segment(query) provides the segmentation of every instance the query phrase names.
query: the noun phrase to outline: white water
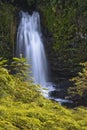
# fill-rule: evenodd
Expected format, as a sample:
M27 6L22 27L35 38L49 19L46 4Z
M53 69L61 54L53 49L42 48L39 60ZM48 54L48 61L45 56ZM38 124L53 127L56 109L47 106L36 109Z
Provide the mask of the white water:
M32 71L32 75L34 79L34 83L40 84L42 85L46 83L48 79L47 63L46 58L46 57L43 44L42 40L42 36L40 26L40 21L39 14L36 12L35 12L31 15L30 15L27 13L21 11L20 14L21 20L18 28L17 37L17 56L20 56L21 53L24 57L26 57L27 60L30 65L31 63Z
M54 91L56 89L54 88L52 83L48 83L47 80L48 82L48 75L47 62L44 48L42 40L42 36L40 26L40 18L38 13L36 12L35 12L31 15L30 15L27 13L21 11L20 14L20 19L21 17L20 23L18 28L17 37L17 55L19 58L21 53L25 59L26 57L28 63L31 64L32 70L32 74L34 81L34 83L39 84L43 87L42 88L41 91L43 95L47 98L52 99L61 103L62 102L67 102L67 100L65 100L58 98L57 99L55 98L50 97L49 94L50 91Z

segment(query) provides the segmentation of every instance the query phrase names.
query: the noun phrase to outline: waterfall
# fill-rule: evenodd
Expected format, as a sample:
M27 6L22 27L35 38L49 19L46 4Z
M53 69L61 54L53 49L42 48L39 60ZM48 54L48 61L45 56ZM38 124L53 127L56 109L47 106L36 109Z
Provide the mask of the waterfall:
M40 27L40 17L38 12L34 12L32 13L34 14L30 15L26 12L21 11L20 14L20 23L18 28L17 37L17 50L16 48L17 53L17 57L20 57L20 54L22 54L22 56L26 58L27 62L27 63L31 65L32 72L32 76L34 80L34 83L39 84L42 86L41 91L44 96L45 97L51 99L52 99L61 103L64 102L68 102L67 100L53 97L50 97L49 92L50 92L54 91L55 93L55 88L52 86L56 86L52 83L49 83L48 80L48 75L47 62L44 48L42 39L42 35Z
M25 59L26 57L28 63L31 64L32 70L32 76L34 79L34 83L40 84L42 85L46 83L48 78L47 62L44 48L43 44L41 31L40 26L40 17L38 12L34 12L32 13L34 14L30 15L26 12L21 11L20 14L20 23L18 28L17 37L17 55L19 58L21 53Z

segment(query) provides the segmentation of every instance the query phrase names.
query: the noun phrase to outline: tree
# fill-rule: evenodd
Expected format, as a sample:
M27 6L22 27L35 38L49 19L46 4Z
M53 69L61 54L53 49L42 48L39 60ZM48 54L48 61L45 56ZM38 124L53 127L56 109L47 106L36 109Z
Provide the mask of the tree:
M73 101L76 101L74 102L78 104L76 105L80 104L83 105L87 105L87 62L83 63L80 64L84 67L83 68L82 72L80 72L79 71L78 76L75 77L70 80L74 82L74 86L69 88L69 94Z
M31 81L31 77L29 76L31 73L29 63L28 65L26 59L21 57L21 58L14 57L12 62L11 65L11 73L22 80L30 79L28 80Z

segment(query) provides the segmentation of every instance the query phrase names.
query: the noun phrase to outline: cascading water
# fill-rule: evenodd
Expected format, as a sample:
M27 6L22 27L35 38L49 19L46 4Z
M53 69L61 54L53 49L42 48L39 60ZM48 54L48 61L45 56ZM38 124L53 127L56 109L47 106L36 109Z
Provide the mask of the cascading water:
M42 40L42 36L40 26L40 21L39 14L36 12L35 12L31 15L29 15L29 14L22 11L21 10L20 15L21 18L20 23L18 28L17 37L17 56L20 57L20 53L21 54L26 58L28 63L31 64L32 70L32 75L34 79L34 83L36 83L42 85L43 88L47 88L48 89L43 89L41 90L43 94L45 97L53 99L59 102L67 102L67 100L63 100L58 98L57 99L49 96L49 92L53 91L56 89L54 88L52 83L47 83L48 79L48 75L47 64L46 57L43 44Z
M43 44L42 40L42 36L40 26L40 21L39 14L37 12L33 12L32 16L27 13L21 11L20 14L21 20L18 28L17 37L17 56L21 57L20 56L21 53L27 60L30 65L31 63L32 69L32 75L34 79L34 82L42 85L46 83L48 78L47 65L46 57Z

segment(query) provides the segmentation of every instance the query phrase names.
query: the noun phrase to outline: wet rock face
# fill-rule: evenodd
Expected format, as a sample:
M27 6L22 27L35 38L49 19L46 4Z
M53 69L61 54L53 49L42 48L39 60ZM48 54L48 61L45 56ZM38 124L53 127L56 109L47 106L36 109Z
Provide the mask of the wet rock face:
M17 10L20 10L29 11L30 13L34 10L36 9L36 1L34 0L1 0L1 2L8 3L13 5L19 9Z
M50 96L52 96L56 98L60 98L65 99L68 95L68 88L73 85L73 83L67 80L65 81L63 81L59 83L54 86L55 90L50 92Z
M57 84L55 84L53 85L54 89L55 90L50 91L49 94L49 95L51 98L53 100L60 103L60 104L70 108L72 108L76 107L76 106L75 102L71 99L69 97L68 92L68 88L73 85L70 81L66 80L67 81L63 81Z
M26 11L29 10L28 7L29 9L28 5L27 0L23 1L25 0L21 0L17 1L19 0L14 0L13 5L16 6L21 9Z

